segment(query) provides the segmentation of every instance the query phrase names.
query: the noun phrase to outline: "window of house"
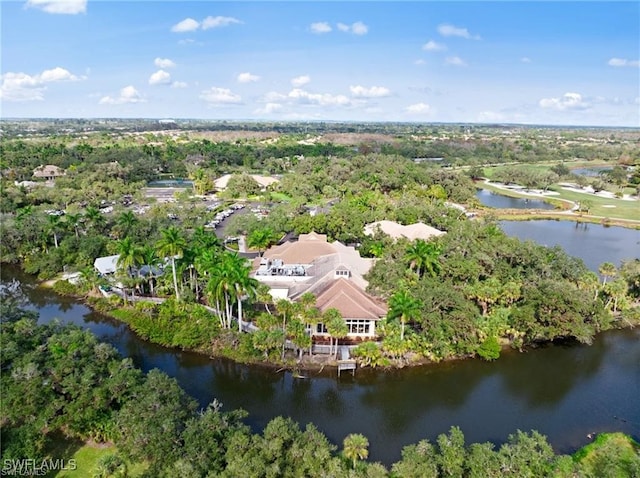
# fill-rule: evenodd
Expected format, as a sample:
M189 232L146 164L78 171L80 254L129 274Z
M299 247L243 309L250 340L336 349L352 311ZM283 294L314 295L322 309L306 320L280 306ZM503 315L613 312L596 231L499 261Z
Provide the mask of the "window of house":
M371 325L369 320L361 319L348 319L344 322L346 322L350 334L359 334L361 335L370 334L370 325Z
M318 323L316 329L316 333L320 334L324 334L328 333L327 329L324 323Z
M349 271L347 270L336 270L335 272L335 276L338 277L349 277Z

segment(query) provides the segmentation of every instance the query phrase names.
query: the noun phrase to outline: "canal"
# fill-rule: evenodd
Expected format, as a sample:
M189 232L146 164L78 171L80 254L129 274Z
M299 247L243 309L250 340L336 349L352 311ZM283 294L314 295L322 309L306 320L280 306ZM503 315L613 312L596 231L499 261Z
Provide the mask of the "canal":
M267 367L239 365L230 361L164 348L140 340L124 325L92 311L80 302L59 296L49 289L39 287L32 278L13 267L3 266L0 275L3 286L15 280L31 308L39 311L41 323L58 318L88 328L102 340L111 344L123 355L131 357L137 366L146 371L157 368L177 379L181 386L203 406L215 399L221 400L225 409L243 408L250 413L247 423L257 432L272 418L279 415L290 416L302 425L312 422L338 446L348 433L363 432L370 440L370 459L389 464L399 459L402 447L425 438L432 440L455 424L462 429L468 442L491 441L499 445L518 429L526 431L536 429L547 436L557 452L569 453L589 442L587 434L595 432L622 431L640 440L640 328L603 333L589 346L573 343L556 344L522 352L508 351L494 364L476 360L457 361L392 371L359 369L354 378L348 373L338 380L333 369L314 374L307 379L295 379L289 372L279 372ZM592 225L576 240L572 223L549 221L543 238L556 237L574 243L584 260L595 254L594 265L606 261L617 263L620 257L637 255L637 232L625 233L617 228L601 228ZM537 227L533 222L526 222L508 234L524 234L527 225ZM593 233L599 246L580 248ZM513 225L502 223L508 231Z

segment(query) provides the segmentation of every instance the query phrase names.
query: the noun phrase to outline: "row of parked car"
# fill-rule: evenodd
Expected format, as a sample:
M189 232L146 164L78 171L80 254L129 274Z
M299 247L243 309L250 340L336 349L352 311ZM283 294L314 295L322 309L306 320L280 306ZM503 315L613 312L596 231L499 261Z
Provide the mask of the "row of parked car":
M220 225L222 221L238 210L243 209L245 206L239 203L237 203L217 213L214 219L205 224L205 228L215 228Z

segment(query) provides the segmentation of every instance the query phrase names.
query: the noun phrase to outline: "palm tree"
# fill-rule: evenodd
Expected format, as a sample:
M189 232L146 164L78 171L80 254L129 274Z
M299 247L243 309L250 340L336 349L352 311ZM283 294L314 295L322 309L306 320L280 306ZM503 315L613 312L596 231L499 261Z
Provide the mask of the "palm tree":
M295 314L296 310L296 304L293 303L286 299L281 299L276 302L276 309L278 313L282 318L282 330L286 340L287 328L287 321ZM282 345L282 349L281 356L284 360L285 349L285 340Z
M180 297L177 280L176 263L175 259L182 256L183 252L186 248L187 244L180 231L174 226L172 226L167 229L162 231L162 236L160 240L156 245L159 255L171 258L172 271L173 275L173 283L175 292L176 300L180 300Z
M596 274L592 271L588 271L580 276L578 279L577 287L581 290L591 291L594 295L593 298L594 302L597 299L600 287L599 280Z
M235 282L234 287L237 304L238 314L238 328L239 332L242 332L242 323L243 317L242 302L247 298L255 297L257 294L258 282L256 279L249 276L251 268L245 259L234 253L230 255L232 258L230 266L234 269Z
M131 231L132 228L138 223L138 219L132 211L123 211L118 217L116 222L118 227L123 234L124 237L127 237Z
M129 283L134 275L133 270L143 263L143 257L141 248L134 244L131 239L127 237L117 243L116 251L119 255L117 262L116 267L124 272L124 276ZM135 296L135 282L132 288L133 295Z
M611 278L617 276L617 270L614 264L610 262L605 262L599 266L599 272L603 277L603 286L606 285L607 278Z
M146 275L146 279L149 285L151 295L153 298L154 294L155 283L157 276L156 274L159 268L161 263L160 259L157 254L155 248L149 245L144 245L141 249L140 253L142 257L142 264L148 266L148 272Z
M93 206L89 206L85 211L84 218L89 221L91 227L96 230L101 230L105 224L106 220L102 214L99 209Z
M358 459L363 460L368 457L368 451L369 443L367 438L361 434L350 434L343 440L343 453L346 458L352 461L353 468L355 469Z
M66 224L74 229L76 238L80 237L79 236L79 227L81 218L81 214L71 214L67 213L65 216L65 224Z
M440 272L440 266L438 259L443 249L438 244L420 239L416 239L408 248L405 254L405 259L409 264L412 270L415 268L420 277L424 272L428 272L433 278Z
M333 349L334 341L335 338L335 352L330 349L330 354L334 353L337 358L339 339L347 336L349 329L343 318L341 313L336 308L329 308L323 314L322 318L328 333L330 334L331 340L331 344L330 348Z
M390 298L389 303L390 308L387 316L392 319L399 318L401 325L401 340L404 340L405 323L410 320L413 320L419 317L422 305L421 301L414 298L406 288L395 292Z
M47 215L47 230L53 235L55 248L57 249L59 247L58 242L58 233L60 225L60 217L56 215Z
M251 232L247 238L247 245L251 248L257 248L259 251L261 257L265 250L277 241L277 238L273 230L269 228L265 228L263 229L257 229Z

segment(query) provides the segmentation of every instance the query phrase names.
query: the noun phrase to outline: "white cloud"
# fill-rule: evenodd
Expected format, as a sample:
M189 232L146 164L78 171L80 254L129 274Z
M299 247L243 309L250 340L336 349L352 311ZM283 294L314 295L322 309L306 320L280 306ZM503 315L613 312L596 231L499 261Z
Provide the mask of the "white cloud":
M136 103L142 103L146 101L140 94L133 86L130 85L125 87L120 90L119 96L116 97L106 96L100 99L99 104L110 104L115 105L119 104Z
M338 23L336 26L338 30L347 33L351 33L355 35L364 35L368 33L368 26L360 21L358 21L350 25L343 23ZM327 30L330 31L332 30Z
M416 65L425 65L426 63L427 62L423 59L417 59L419 60L415 60L414 63Z
M360 98L371 98L386 97L390 95L391 93L389 89L385 87L379 86L373 86L369 88L359 85L355 86L350 86L350 89L352 96Z
M40 81L44 82L67 81L76 81L80 79L76 76L72 74L67 70L61 67L57 67L49 70L44 70L39 76Z
M458 27L448 24L442 24L438 26L437 30L442 36L449 37L453 36L468 39L472 39L479 40L481 36L475 35L471 35L467 28Z
M171 88L181 89L183 88L187 88L188 86L189 85L185 82L181 81L175 81L171 84Z
M79 77L60 67L56 67L52 69L45 70L40 73L32 76L22 72L8 72L0 76L1 81L0 88L0 98L9 101L36 101L44 99L44 92L47 88L45 84L50 83L66 81L77 81L85 79L87 77Z
M302 75L291 79L291 83L294 87L298 88L307 84L311 81L311 78L307 75Z
M254 113L259 114L272 114L282 110L283 106L282 104L269 102L265 104L264 108L260 108L254 111Z
M429 113L431 111L431 107L427 104L422 102L420 103L413 104L405 108L405 112L412 115L423 114Z
M609 59L608 64L609 66L618 67L639 67L640 65L640 61L635 60L631 60L619 58L613 58Z
M288 98L296 103L305 105L334 106L346 106L351 104L349 98L343 95L334 95L327 93L322 94L316 93L311 93L301 89L295 88L288 93Z
M202 21L201 28L204 30L215 28L225 27L234 24L241 24L242 22L234 17L216 16L217 17L208 16Z
M559 111L572 110L582 110L587 109L590 107L589 103L585 102L581 94L569 92L558 98L544 98L539 101L539 106L545 109L550 109Z
M332 29L330 25L326 22L315 22L310 25L310 29L313 33L318 34L328 33L332 31Z
M427 42L427 43L423 45L422 49L426 51L442 51L447 49L446 45L438 43L432 40L431 40Z
M287 97L286 95L273 91L272 91L265 94L261 101L266 103L273 102L271 103L280 102L286 99Z
M197 30L200 26L199 22L191 18L186 18L172 27L171 30L173 32L183 33L184 32L189 32Z
M460 58L456 56L452 56L454 57L448 57L445 59L445 63L449 65L458 66L467 66L467 64Z
M256 82L260 80L260 76L252 74L248 72L242 72L244 73L240 73L237 77L237 81L240 83L247 83Z
M154 60L155 67L156 66L162 69L170 68L174 68L176 66L174 62L172 61L173 60L160 58L159 57Z
M161 69L152 74L147 82L151 85L168 84L171 82L171 77L169 73Z
M351 32L356 35L364 35L368 33L368 26L363 23L359 21L354 23L351 26Z
M73 14L86 13L87 0L28 0L25 7L33 7L52 14Z
M530 63L533 61L528 57L523 57L519 60L523 63Z
M240 104L242 101L241 96L234 93L229 89L216 87L212 87L208 90L201 91L200 98L202 99L210 105L214 106L219 105L227 105Z

